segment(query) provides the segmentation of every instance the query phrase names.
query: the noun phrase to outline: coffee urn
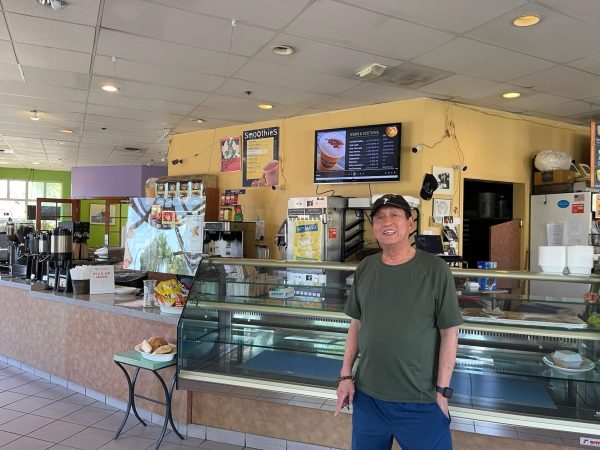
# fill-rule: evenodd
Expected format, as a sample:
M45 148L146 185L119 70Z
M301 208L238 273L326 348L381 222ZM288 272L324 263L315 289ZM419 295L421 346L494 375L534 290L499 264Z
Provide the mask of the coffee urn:
M68 278L68 271L71 266L72 258L72 247L73 243L72 234L69 229L59 227L52 230L50 234L50 261L48 265L48 272L47 287L56 291L62 291L67 290Z

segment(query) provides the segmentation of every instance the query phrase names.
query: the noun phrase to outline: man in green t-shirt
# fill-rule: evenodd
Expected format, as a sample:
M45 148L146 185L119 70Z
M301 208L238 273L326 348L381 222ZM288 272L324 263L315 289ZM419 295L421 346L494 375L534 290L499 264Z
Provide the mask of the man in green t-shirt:
M452 446L449 424L448 399L453 394L449 386L455 363L458 340L458 326L463 323L459 308L452 274L442 259L414 248L410 245L408 238L414 224L409 204L401 195L386 194L374 203L371 210L374 234L383 252L367 257L358 266L345 312L352 318L348 333L343 363L337 393L336 416L344 406L353 406L352 450L390 450L394 437L404 450L450 450ZM356 374L352 376L352 368L359 352L360 358Z

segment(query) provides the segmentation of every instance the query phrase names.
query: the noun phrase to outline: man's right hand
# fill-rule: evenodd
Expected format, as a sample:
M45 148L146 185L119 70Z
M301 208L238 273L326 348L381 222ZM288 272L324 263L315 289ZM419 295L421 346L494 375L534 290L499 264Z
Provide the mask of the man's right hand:
M334 416L338 415L343 407L351 408L355 390L354 382L350 379L340 381L337 390L337 396L338 400L336 406Z

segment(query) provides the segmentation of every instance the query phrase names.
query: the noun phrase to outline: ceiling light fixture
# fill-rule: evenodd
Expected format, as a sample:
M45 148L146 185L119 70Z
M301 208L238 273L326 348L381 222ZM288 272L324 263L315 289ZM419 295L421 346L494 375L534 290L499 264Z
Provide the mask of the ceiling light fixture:
M502 97L506 99L512 99L519 98L522 94L519 92L507 92L502 94Z
M110 93L117 93L119 90L120 89L115 86L110 84L107 84L102 86L102 90L103 90Z
M271 48L272 53L273 53L280 56L288 56L294 54L296 50L292 47L287 45L278 45L280 46L275 46Z
M39 165L42 163L38 162L32 162L33 165Z
M200 124L205 122L205 120L200 118L190 118L189 121L191 122L195 122Z
M30 111L30 119L34 121L39 121L40 119L39 114L38 116L39 111L35 110L31 110L33 111Z
M65 128L59 130L61 133L72 134L74 133L74 130Z
M260 104L259 103L258 108L265 110L268 110L273 108L273 105L269 104Z
M519 27L527 27L531 26L536 25L541 21L541 17L537 15L521 15L523 16L516 17L512 22L514 26Z
M61 9L67 6L67 1L63 0L37 0L39 4L50 7L54 10L56 11Z

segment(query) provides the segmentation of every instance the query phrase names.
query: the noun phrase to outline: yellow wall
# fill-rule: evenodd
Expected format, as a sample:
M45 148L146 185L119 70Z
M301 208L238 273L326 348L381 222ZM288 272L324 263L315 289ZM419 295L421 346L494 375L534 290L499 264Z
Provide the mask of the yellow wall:
M288 197L311 196L316 194L313 178L314 129L321 129L391 122L402 122L400 182L390 183L374 183L370 185L372 193L394 192L418 197L424 173L430 172L433 165L450 167L458 162L455 140L448 138L434 148L414 154L409 150L416 143L432 145L444 135L446 121L452 121L468 170L462 173L455 171L456 190L451 202L461 211L463 178L523 183L522 196L530 196L531 158L542 149L565 149L579 161L589 161L589 136L587 128L535 118L528 120L497 111L426 99L416 99L271 121L175 135L170 139L169 160L182 158L183 164L169 165L169 175L185 175L199 173L218 173L220 189L241 189L241 172L219 174L220 156L219 139L228 136L241 135L244 130L273 126L280 126L281 188L274 191L269 188L246 188L247 194L241 198L245 220L253 220L259 217L266 221L266 244L270 246L272 256L279 256L273 247L272 238L285 217ZM319 193L332 188L337 196L369 197L369 184L343 184L339 185L319 185ZM421 204L422 230L429 229L431 201ZM523 217L527 221L528 203L526 199L516 199L514 207L522 209ZM523 231L524 253L528 233Z

